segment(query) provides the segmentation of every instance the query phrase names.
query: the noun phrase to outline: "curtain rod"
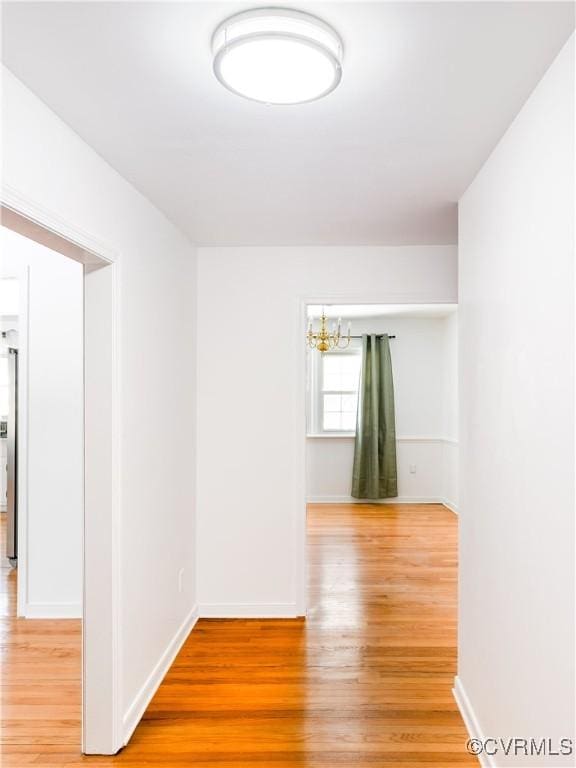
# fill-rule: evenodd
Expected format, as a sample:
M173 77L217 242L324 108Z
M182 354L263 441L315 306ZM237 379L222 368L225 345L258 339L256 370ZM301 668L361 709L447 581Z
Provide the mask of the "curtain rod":
M361 339L364 337L361 335L351 335L350 338L353 339ZM364 334L369 336L371 335L375 335L380 338L385 336L388 334ZM349 335L345 334L342 334L341 338L343 339L347 339ZM388 335L389 340L390 339L394 339L397 337L394 335Z

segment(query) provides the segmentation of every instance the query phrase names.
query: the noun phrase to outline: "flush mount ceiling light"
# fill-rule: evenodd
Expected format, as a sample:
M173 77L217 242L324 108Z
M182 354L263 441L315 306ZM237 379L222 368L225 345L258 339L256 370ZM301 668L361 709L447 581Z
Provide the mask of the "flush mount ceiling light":
M216 28L212 41L215 75L222 84L231 91L246 98L269 104L297 104L312 101L327 95L336 88L341 79L342 43L336 32L322 20L304 12L279 8L260 8L233 15Z

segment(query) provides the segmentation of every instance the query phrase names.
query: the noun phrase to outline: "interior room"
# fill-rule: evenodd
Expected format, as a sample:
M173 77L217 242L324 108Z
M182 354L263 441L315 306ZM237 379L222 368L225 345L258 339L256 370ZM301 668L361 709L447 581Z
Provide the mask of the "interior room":
M359 502L350 495L356 429L358 388L362 355L362 335L385 334L389 335L393 386L397 464L397 496L391 497L395 503L440 503L458 512L457 466L458 456L457 305L308 305L308 317L314 330L319 330L321 315L326 315L328 332L335 323L341 322L342 338L338 345L323 354L312 345L307 356L307 503ZM338 381L339 374L347 377L342 383ZM339 386L345 386L345 394L340 393ZM349 325L351 340L346 339Z
M15 515L16 492L9 479L14 477L15 449L15 434L16 388L20 286L17 278L1 277L0 282L0 306L2 310L0 317L1 340L0 345L0 550L2 578L0 589L2 615L11 615L16 613L16 573L14 569L17 555L17 531Z
M59 702L56 692L63 681L81 684L83 561L83 427L83 286L82 265L3 226L0 230L2 257L0 286L2 337L1 355L2 373L1 400L2 490L5 503L0 514L1 591L2 599L0 617L3 639L2 690L12 690L33 680L34 699L47 705ZM71 716L80 719L81 700L78 694L68 702ZM22 723L34 722L34 710L23 707L17 718ZM38 723L39 732L52 732L54 722Z
M572 1L463 2L303 2L275 8L259 2L8 2L1 3L1 133L0 408L2 560L0 565L1 749L3 768L100 766L330 768L334 766L560 768L576 765L574 448L575 416L575 5Z
M7 557L13 569L10 618L82 618L83 378L83 287L82 266L61 254L39 244L6 227L1 227L3 290L7 313L2 315L3 333L3 352L6 356L6 463L3 477L7 493L5 528Z

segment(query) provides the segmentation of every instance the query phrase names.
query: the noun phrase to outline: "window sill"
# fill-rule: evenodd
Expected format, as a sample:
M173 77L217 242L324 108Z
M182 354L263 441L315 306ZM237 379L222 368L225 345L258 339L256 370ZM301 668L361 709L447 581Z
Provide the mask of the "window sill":
M347 432L341 433L335 432L333 433L307 433L306 436L307 439L355 439L355 433L351 432Z

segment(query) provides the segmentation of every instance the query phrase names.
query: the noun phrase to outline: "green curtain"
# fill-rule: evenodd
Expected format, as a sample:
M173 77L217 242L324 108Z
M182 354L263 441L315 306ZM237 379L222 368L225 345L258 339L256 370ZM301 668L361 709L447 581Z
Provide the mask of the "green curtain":
M352 497L362 499L379 499L397 496L396 438L392 368L388 336L362 335L362 366L358 400L357 423L352 483Z

